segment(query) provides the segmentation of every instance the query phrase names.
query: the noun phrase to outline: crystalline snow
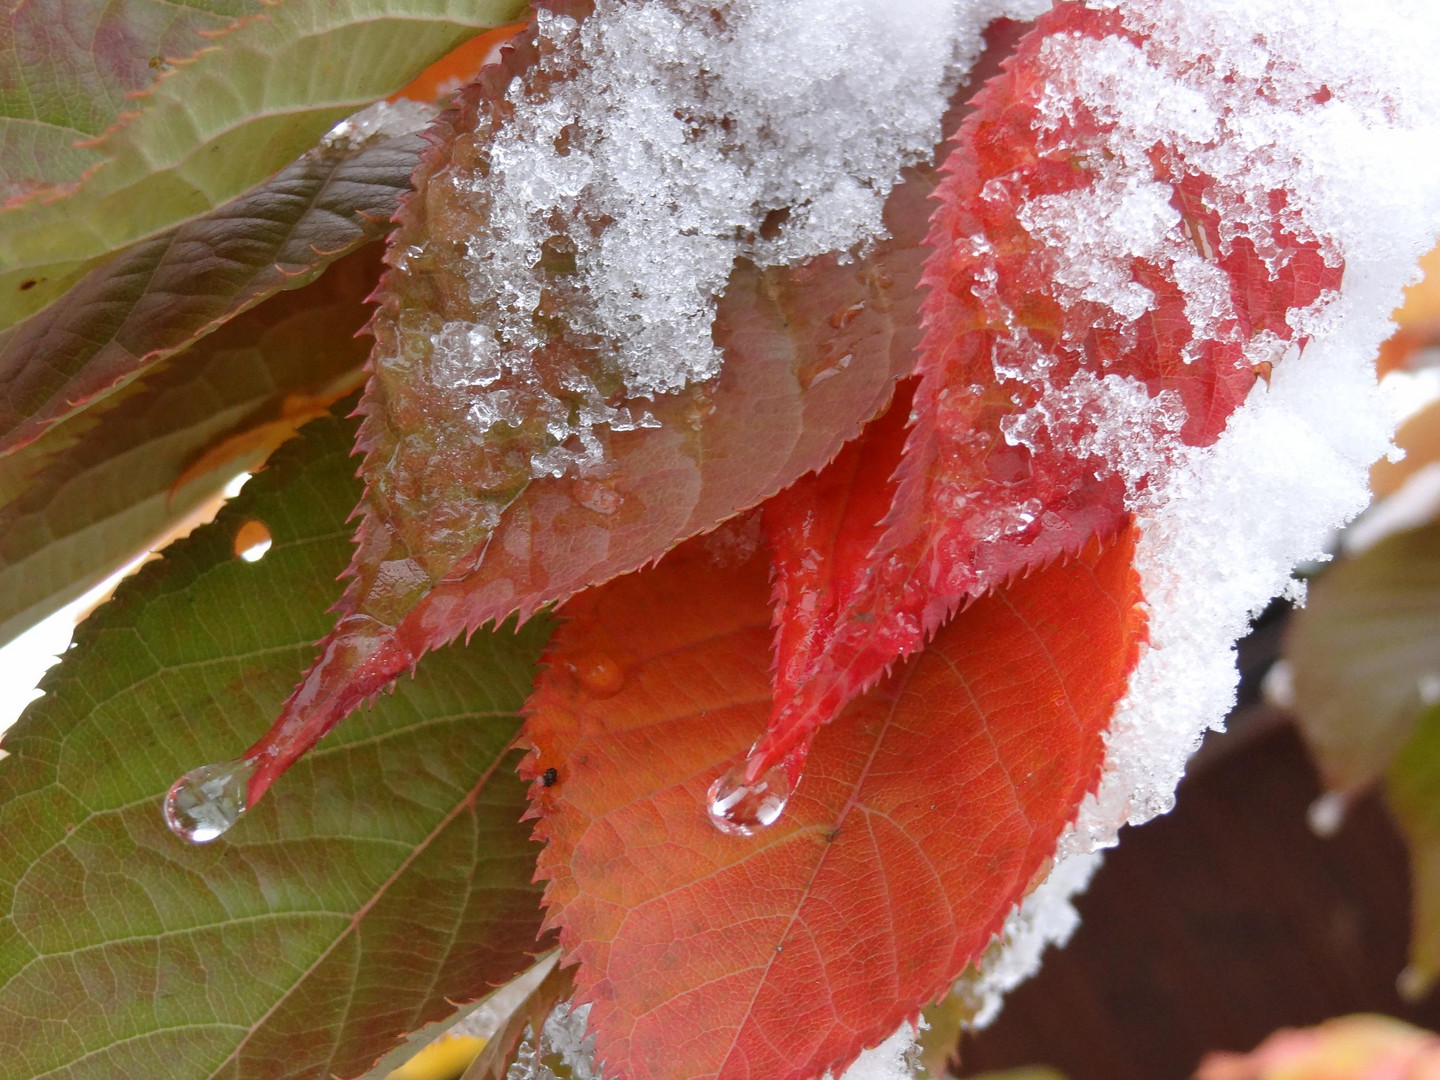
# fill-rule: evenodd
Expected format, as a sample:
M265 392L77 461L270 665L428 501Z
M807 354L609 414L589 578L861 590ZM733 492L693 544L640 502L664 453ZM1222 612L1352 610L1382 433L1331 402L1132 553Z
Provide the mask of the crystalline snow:
M556 445L532 462L534 475L594 468L601 451L592 427L643 424L586 382L619 382L625 399L647 398L714 377L722 360L710 337L714 306L738 256L766 264L791 264L829 251L857 254L883 235L881 210L903 167L932 157L948 96L981 49L981 30L998 14L1031 17L1047 5L1040 0L917 0L897 6L865 0L651 0L602 0L583 22L539 10L541 57L534 72L512 82L513 117L495 134L485 171L450 178L488 219L485 234L471 238L466 270L473 298L487 311L487 325L445 327L434 341L439 360L424 371L438 389L476 399L467 415L477 437L507 418L507 407L539 410ZM480 372L501 371L519 379L548 332L534 320L546 293L553 294L572 335L599 350L601 372L579 373L573 390L587 399L578 414L536 385L514 399L477 394L465 352L476 352ZM556 246L574 260L575 272L559 280L543 263ZM550 82L543 100L526 89L537 78Z
M917 1075L919 1047L916 1041L918 1034L917 1028L908 1023L903 1023L894 1033L876 1047L864 1050L842 1074L840 1080L908 1080ZM922 1019L917 1021L921 1030L926 1026ZM832 1080L831 1074L827 1073L826 1080Z
M586 1025L590 1008L588 1004L572 1008L567 1002L560 1002L547 1017L537 1040L530 1029L517 1049L515 1059L507 1069L506 1080L558 1080L556 1072L544 1060L558 1056L573 1080L601 1080L601 1071L596 1067L593 1035L586 1035Z
M420 131L438 114L438 109L432 105L407 99L400 99L394 102L382 100L365 107L338 124L322 137L322 144L328 147L343 148L352 147L376 137L394 137Z
M1289 317L1292 328L1311 339L1302 351L1269 332L1249 343L1247 359L1278 361L1269 384L1260 380L1215 445L1196 450L1163 438L1145 451L1150 465L1176 463L1158 487L1136 489L1147 460L1125 460L1142 534L1137 559L1150 617L1150 638L1110 731L1103 779L1061 841L1056 868L1006 923L1001 954L970 989L983 999L982 1022L998 1008L999 995L1033 971L1046 944L1067 937L1076 919L1070 903L1123 823L1137 824L1169 809L1185 762L1208 728L1219 726L1235 699L1234 643L1271 597L1298 591L1290 570L1303 559L1322 558L1329 531L1366 506L1366 468L1386 450L1393 416L1375 385L1373 359L1417 259L1440 234L1440 74L1440 10L1430 1L1321 0L1299 6L1288 0L1092 0L1150 39L1142 46L1120 39L1052 38L1053 124L1077 93L1117 126L1114 161L1099 192L1034 201L1026 223L1064 251L1056 279L1076 297L1101 298L1128 319L1137 299L1118 270L1134 255L1171 257L1194 323L1218 327L1231 313L1210 258L1247 235L1272 262L1281 258L1262 223L1267 191L1287 190L1287 229L1316 239L1346 266L1341 292ZM1118 449L1146 406L1114 376L1056 388L1012 358L1013 374L1043 388L1035 414L1006 432L1013 441L1028 441L1040 425L1071 430ZM1189 162L1220 181L1213 195L1226 205L1219 236L1176 239L1175 223L1145 184L1125 181L1126 168L1163 136L1173 144L1178 133Z

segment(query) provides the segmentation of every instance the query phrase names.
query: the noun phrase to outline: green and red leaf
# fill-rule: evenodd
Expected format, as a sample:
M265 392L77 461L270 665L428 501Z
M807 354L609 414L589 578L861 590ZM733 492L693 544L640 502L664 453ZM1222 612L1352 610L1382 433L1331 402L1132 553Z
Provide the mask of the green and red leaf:
M403 1034L453 1011L453 1001L477 999L525 967L539 948L539 888L531 883L537 850L518 821L526 803L510 747L547 628L539 619L519 633L486 634L444 653L304 763L268 804L253 809L228 837L206 846L183 845L164 827L160 800L177 771L233 753L232 744L264 728L326 624L333 581L349 556L347 516L360 490L349 454L356 425L330 416L311 425L211 523L148 564L80 627L75 644L45 679L45 694L5 736L0 771L0 1078L306 1080L361 1074ZM258 520L274 542L259 563L236 558L235 539Z
M537 54L532 33L522 34L436 126L437 147L424 159L390 248L392 265L382 284L361 438L367 483L351 581L336 628L270 737L249 751L265 760L251 784L253 798L319 735L437 645L518 611L521 616L653 560L678 543L767 498L828 461L890 400L895 380L909 371L919 339L918 287L936 169L910 168L885 207L890 236L853 264L828 255L791 269L738 264L719 303L713 334L726 359L717 379L642 403L659 426L595 429L607 467L603 477L533 476L532 462L553 440L539 411L523 412L507 434L476 443L469 386L419 377L418 368L434 363L435 341L446 324L476 322L479 308L464 271L465 248L443 238L484 231L452 181L485 155L490 137L506 121L511 80L528 77ZM508 388L520 402L542 397L578 406L572 372L593 361L570 335L558 334L511 383L487 383L487 393ZM587 6L577 1L554 9L583 16Z
M276 292L305 287L337 259L386 234L424 143L418 134L371 138L312 149L270 180L219 210L128 249L86 276L64 300L0 334L0 455L28 444L53 424L122 387L156 363L179 352Z

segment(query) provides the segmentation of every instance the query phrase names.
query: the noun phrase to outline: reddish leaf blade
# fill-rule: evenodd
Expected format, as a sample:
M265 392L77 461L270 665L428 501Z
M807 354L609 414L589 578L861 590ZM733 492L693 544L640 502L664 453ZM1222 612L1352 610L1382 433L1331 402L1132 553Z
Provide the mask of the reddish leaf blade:
M531 785L550 913L591 1014L600 1057L628 1080L704 1077L803 1080L842 1067L949 986L1029 888L1101 767L1103 728L1123 690L1143 633L1130 529L1115 540L976 603L876 691L855 703L816 738L803 783L776 824L749 841L720 833L708 822L703 799L713 777L738 759L768 709L770 625L765 551L724 562L737 540L734 530L686 545L657 566L571 600L529 707L527 777L555 768L554 783Z
M1072 555L1093 537L1112 534L1182 447L1210 445L1267 366L1299 339L1290 318L1339 285L1343 267L1316 239L1302 234L1287 191L1268 192L1268 207L1255 208L1241 178L1208 176L1197 163L1202 148L1182 134L1134 131L1068 83L1062 50L1075 34L1099 40L1120 34L1145 49L1147 39L1126 29L1118 15L1065 2L1041 19L1000 76L979 93L946 163L928 243L935 249L925 269L925 326L913 423L885 532L870 554L868 576L836 621L810 680L792 692L779 686L770 733L746 768L757 777L851 696L872 684L898 658L914 652L962 603L1037 565ZM1151 193L1154 213L1174 218L1158 242L1110 242L1136 210L1123 193L1136 187ZM792 536L778 516L807 513L820 496L799 493L772 516L772 528ZM838 579L854 569L816 570Z
M773 694L777 707L769 727L750 755L745 782L754 783L772 762L783 760L792 787L799 780L810 739L823 718L835 715L854 694L845 680L825 671L823 667L838 650L832 648L837 634L845 633L848 607L867 587L871 569L869 557L884 533L884 519L895 494L894 476L902 457L915 384L903 382L889 411L874 421L820 473L803 479L765 503L763 517L772 551L775 624ZM800 700L802 689L812 685L829 689L828 697L802 713L782 710L778 703Z
M252 803L285 767L364 699L380 690L430 648L517 611L526 618L541 606L650 562L686 538L760 502L831 459L889 400L896 378L909 372L921 336L916 292L924 261L923 241L938 173L928 165L908 170L884 209L890 236L855 263L822 256L793 269L737 265L719 305L713 336L725 357L721 374L711 381L630 405L618 393L606 405L652 413L658 427L592 428L605 466L596 476L533 476L532 462L555 447L546 402L586 407L571 388L577 370L594 377L599 354L584 335L564 327L565 307L552 302L546 317L559 328L522 371L508 370L478 385L433 377L444 360L433 340L445 325L475 322L489 298L475 299L465 272L463 247L443 238L486 228L455 194L508 116L507 91L517 76L544 92L532 30L518 37L501 64L486 71L435 128L437 146L423 161L391 247L393 266L384 279L361 438L367 483L351 586L342 604L342 620L271 734L248 753L264 760L249 788ZM509 429L478 443L469 409L501 389L518 405ZM587 5L577 2L549 7L580 16ZM945 130L958 125L958 102Z

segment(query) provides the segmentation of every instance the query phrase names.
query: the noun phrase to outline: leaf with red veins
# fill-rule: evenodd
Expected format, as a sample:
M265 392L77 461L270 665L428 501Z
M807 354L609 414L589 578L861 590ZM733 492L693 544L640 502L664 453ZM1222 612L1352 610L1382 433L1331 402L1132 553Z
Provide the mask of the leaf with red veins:
M571 324L563 224L542 249L542 266L553 269L554 290L543 293L537 321L549 336L523 366L461 371L439 343L449 327L498 323L494 296L475 297L460 236L483 238L492 224L475 210L473 177L482 173L492 141L513 113L512 79L524 80L526 96L544 95L557 74L553 41L538 46L532 27L439 120L391 245L373 330L377 339L359 443L367 485L350 582L335 630L271 733L245 755L260 762L248 788L251 802L325 731L436 646L516 612L526 618L540 607L651 562L677 544L758 503L829 461L890 399L896 379L910 372L921 337L917 292L938 169L927 165L907 169L884 209L889 236L853 262L832 256L763 269L739 259L719 303L712 336L725 361L716 378L642 401L629 401L591 334ZM557 445L551 421L590 407L651 414L655 426L596 425L589 431L604 467L587 475L536 475L535 461L573 449L574 438ZM477 437L471 408L505 393L513 418ZM554 0L547 10L582 17L588 7L581 0ZM963 91L944 119L947 134L958 128ZM597 403L589 386L610 394Z
M998 76L977 95L942 171L923 282L925 327L910 434L882 534L858 562L806 567L808 576L848 581L846 605L821 632L782 629L780 637L809 638L808 679L780 679L769 728L745 767L752 783L789 754L792 777L806 738L900 658L912 653L968 599L1116 530L1188 448L1216 441L1233 411L1286 350L1304 345L1298 330L1341 282L1341 261L1306 229L1289 191L1253 189L1249 170L1211 176L1207 155L1225 147L1227 118L1265 88L1221 79L1125 25L1120 15L1063 2L1039 21ZM1135 83L1086 82L1069 58L1083 40L1104 41L1143 77L1192 94L1205 130L1156 118L1158 105L1126 101ZM824 475L800 483L766 518L780 540L777 564L783 595L788 568L810 558L800 521L828 498ZM791 604L778 617L805 621L808 613ZM855 558L852 553L819 554L822 563Z
M589 1001L598 1059L626 1080L806 1080L842 1068L951 986L1045 869L1060 833L1099 778L1105 727L1124 688L1144 633L1131 527L972 605L874 691L853 703L814 740L804 785L761 837L745 839L713 829L703 806L712 777L743 758L752 733L770 711L770 619L767 551L730 526L670 553L660 564L577 596L567 604L528 708L524 734L533 749L520 770L531 786L550 924L559 926L564 960L576 967L577 1001Z

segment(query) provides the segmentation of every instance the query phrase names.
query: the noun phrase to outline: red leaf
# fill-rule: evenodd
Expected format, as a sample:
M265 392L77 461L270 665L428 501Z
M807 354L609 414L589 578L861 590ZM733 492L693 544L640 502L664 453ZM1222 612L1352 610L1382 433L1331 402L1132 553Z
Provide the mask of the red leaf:
M1268 207L1248 206L1240 180L1205 175L1188 158L1182 135L1164 135L1153 146L1096 113L1045 49L1072 36L1145 38L1127 31L1117 14L1064 2L1040 20L999 75L979 93L943 169L923 286L925 325L912 427L897 474L898 492L870 551L808 555L804 521L824 512L830 478L802 481L766 518L777 538L782 620L807 621L810 602L795 597L818 588L844 598L826 629L781 629L781 640L807 640L806 679L797 683L783 654L770 728L746 766L752 781L798 747L849 698L875 682L892 662L915 651L966 600L1117 529L1178 448L1212 444L1258 377L1296 335L1286 317L1339 285L1343 267L1329 264L1318 240L1295 236L1287 191L1270 191ZM1110 186L1160 185L1177 216L1173 230L1150 256L1130 255L1103 235L1124 222L1065 220L1057 227L1042 220L1047 197L1089 198L1103 208ZM1211 316L1209 325L1191 324L1193 310Z
M728 557L744 534L731 528L676 550L658 565L571 600L528 708L526 778L555 769L554 783L531 785L548 904L596 1034L598 1056L627 1079L803 1080L843 1066L949 987L1043 870L1062 829L1100 775L1103 730L1124 687L1144 631L1130 528L1107 546L1092 543L1076 561L1054 565L970 607L875 691L854 703L814 742L805 781L761 839L741 839L712 828L704 809L707 785L729 763L740 760L769 703L770 618L765 550Z
M379 691L429 649L517 611L526 618L539 607L653 561L676 544L760 502L831 459L889 400L895 379L909 372L920 337L917 289L924 262L923 241L938 171L926 165L908 170L884 208L890 236L854 263L826 255L794 268L737 264L720 303L712 334L725 359L715 380L628 404L618 390L607 405L652 413L659 426L623 430L598 424L593 430L606 464L600 476L533 476L532 461L555 445L543 410L556 400L578 410L586 404L573 388L577 369L593 383L605 382L593 336L566 327L566 306L551 296L545 315L557 329L520 372L508 370L485 384L487 395L502 387L521 403L507 434L478 441L468 411L479 395L473 385L442 386L417 374L434 361L432 340L443 325L483 318L464 270L465 247L446 237L479 233L488 226L455 193L508 115L507 93L514 78L529 79L534 93L546 89L530 32L460 97L459 108L437 124L436 147L423 161L397 231L373 329L377 337L360 441L367 485L352 577L335 631L270 734L245 755L262 759L248 790L252 804L287 766L366 697ZM582 0L548 6L583 16ZM945 131L958 126L958 98Z

